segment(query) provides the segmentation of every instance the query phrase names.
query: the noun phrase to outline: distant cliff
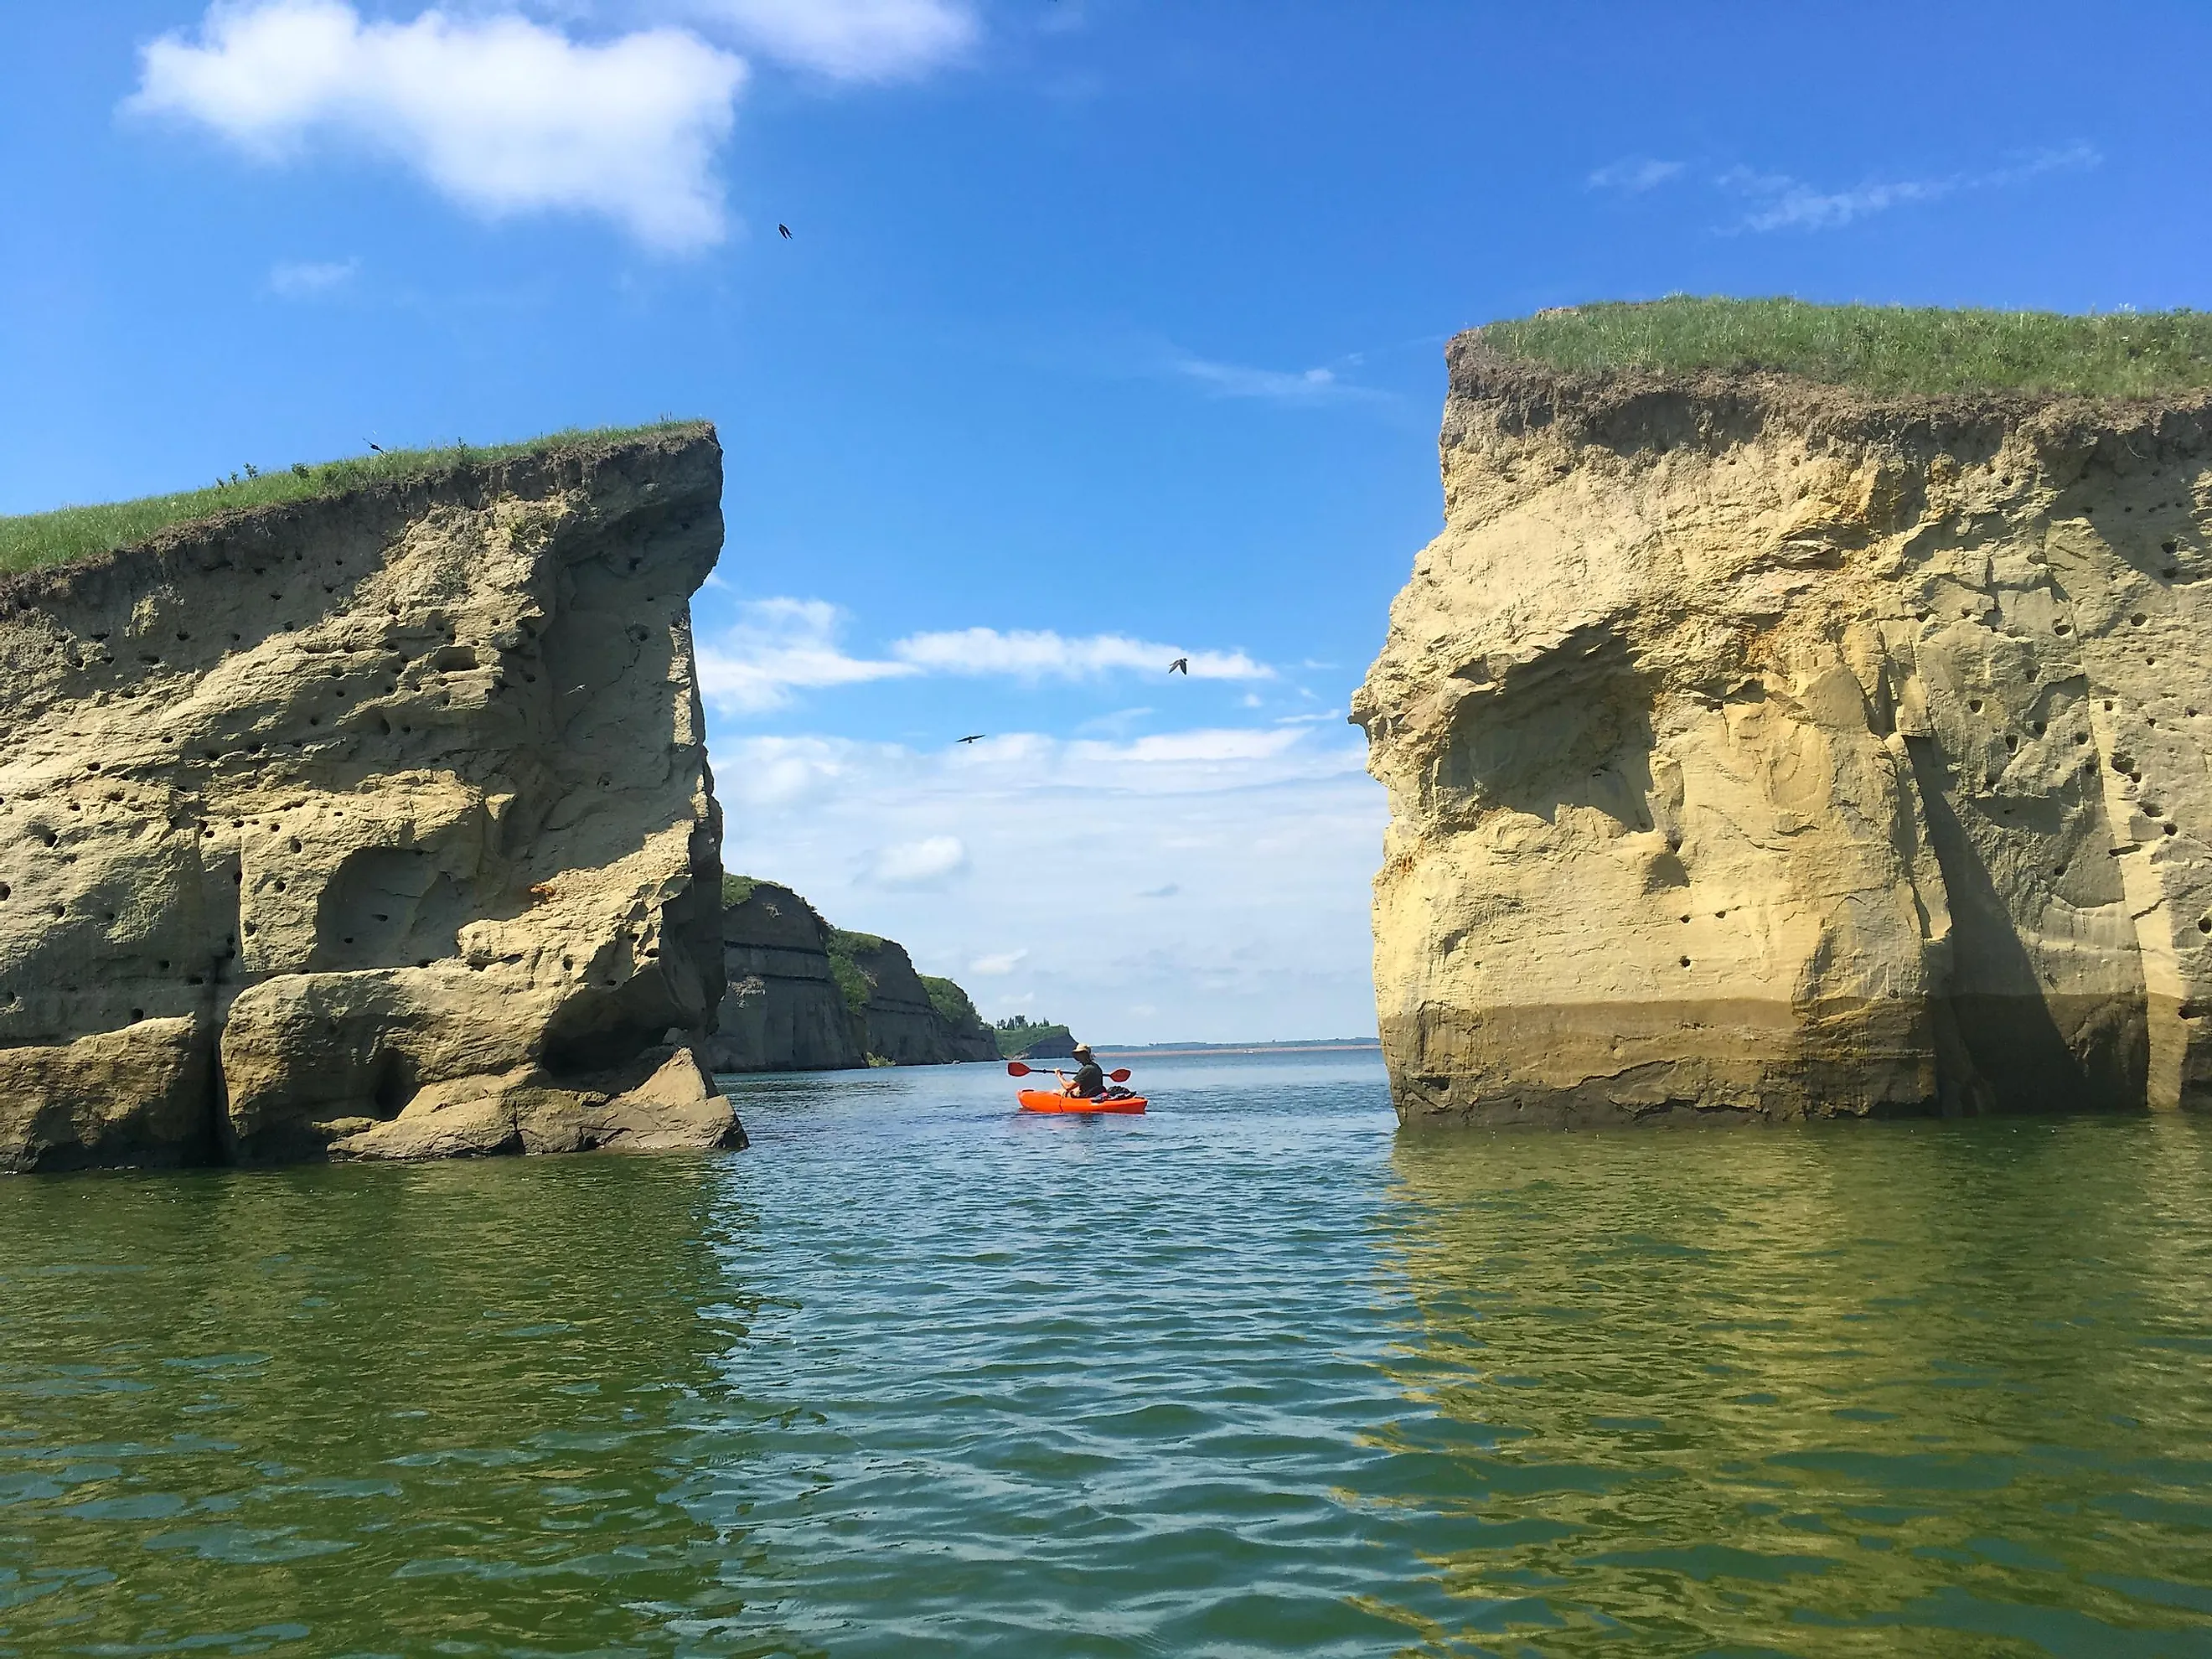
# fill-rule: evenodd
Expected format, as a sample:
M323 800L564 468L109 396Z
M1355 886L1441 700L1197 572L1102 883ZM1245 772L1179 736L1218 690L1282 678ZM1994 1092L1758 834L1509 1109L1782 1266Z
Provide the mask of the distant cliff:
M738 1144L742 1133L688 1052L661 1048L665 1031L703 1024L720 997L719 819L705 753L688 605L720 547L720 450L708 428L576 443L183 525L140 544L0 580L0 1169Z
M870 1064L917 1065L996 1059L997 1046L963 991L951 981L918 975L902 946L878 937L832 928L792 889L749 878L732 877L726 884L722 928L727 992L722 1003L719 1031L701 1046L711 1069L732 1073L857 1067Z
M700 1046L707 1064L719 1072L841 1069L866 1064L864 1037L836 980L826 946L830 929L807 902L785 886L732 877L725 888L731 901L720 915L723 957L726 984L716 1032Z
M1448 521L1394 605L1387 642L1353 705L1393 812L1375 898L1375 973L1386 1057L1400 1112L1409 1121L1590 1123L2212 1104L2212 399L2102 403L2019 392L1928 397L1856 391L1771 372L1576 371L1509 357L1474 333L1455 341L1442 449Z

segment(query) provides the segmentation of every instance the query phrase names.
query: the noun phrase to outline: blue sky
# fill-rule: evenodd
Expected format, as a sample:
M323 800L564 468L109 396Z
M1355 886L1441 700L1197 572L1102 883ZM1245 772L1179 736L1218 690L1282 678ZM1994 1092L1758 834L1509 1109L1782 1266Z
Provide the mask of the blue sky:
M1342 712L1439 507L1434 453L1443 340L1455 329L1550 304L1686 291L2078 309L2206 304L2203 92L2212 17L2203 7L1480 5L1401 0L493 0L428 11L414 0L117 0L68 7L9 0L0 30L0 514L188 486L240 466L680 414L713 418L728 450L727 550L696 611L732 867L792 881L841 923L890 933L1000 1013L1066 1018L1098 1039L1284 1037L1371 1031L1365 905L1383 814ZM1200 675L1168 680L1165 657L1188 651Z

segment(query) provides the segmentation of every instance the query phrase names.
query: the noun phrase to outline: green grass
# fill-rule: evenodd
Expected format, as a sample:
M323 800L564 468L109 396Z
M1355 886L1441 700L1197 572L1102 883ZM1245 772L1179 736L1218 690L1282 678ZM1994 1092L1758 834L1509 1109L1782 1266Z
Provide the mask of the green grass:
M1026 1023L1012 1025L1000 1024L992 1029L1002 1058L1018 1058L1028 1049L1050 1038L1067 1039L1073 1035L1065 1024Z
M564 430L520 442L482 447L459 443L449 447L397 451L265 471L247 468L208 488L117 503L69 507L42 514L0 517L0 573L24 570L109 551L143 541L163 529L237 509L337 495L370 485L416 481L449 473L465 465L479 465L581 443L600 443L701 427L700 422L669 421L639 427Z
M1601 302L1488 325L1482 340L1503 355L1577 372L1637 368L1662 372L1780 370L1819 381L1886 392L1941 393L1999 390L2146 398L2212 386L2212 313L2191 311L2073 315L2039 312L1814 305L1784 298L1737 300L1679 295L1648 303Z
M723 907L726 909L737 907L745 902L763 883L761 878L726 873L723 878L721 893Z
M924 975L919 976L934 1010L949 1028L956 1031L969 1031L981 1023L980 1016L967 993L955 981L948 978Z

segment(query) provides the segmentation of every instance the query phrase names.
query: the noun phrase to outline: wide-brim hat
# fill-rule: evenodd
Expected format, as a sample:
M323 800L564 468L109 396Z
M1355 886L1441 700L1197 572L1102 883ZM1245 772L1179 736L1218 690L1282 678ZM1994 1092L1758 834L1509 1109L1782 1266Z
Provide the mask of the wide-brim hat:
M1092 1053L1091 1047L1087 1044L1079 1043L1073 1046L1073 1054L1079 1056L1090 1057Z

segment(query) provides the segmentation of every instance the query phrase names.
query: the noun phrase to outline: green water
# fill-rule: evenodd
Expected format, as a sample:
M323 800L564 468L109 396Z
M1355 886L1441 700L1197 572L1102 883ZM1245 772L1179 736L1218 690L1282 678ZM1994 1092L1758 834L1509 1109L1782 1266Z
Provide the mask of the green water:
M22 1179L0 1182L0 1654L559 1655L2212 1655L2212 1124L2085 1120L1760 1133L1399 1139L1371 1061L1284 1060L1150 1066L1153 1116L1094 1122L1013 1116L1004 1078L984 1066L752 1081L740 1090L753 1151L726 1156Z

